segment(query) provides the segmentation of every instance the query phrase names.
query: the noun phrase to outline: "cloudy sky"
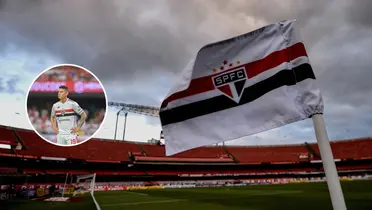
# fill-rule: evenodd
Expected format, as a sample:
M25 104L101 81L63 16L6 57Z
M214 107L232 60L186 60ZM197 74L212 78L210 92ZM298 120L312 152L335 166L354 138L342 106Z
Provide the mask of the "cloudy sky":
M116 0L77 1L61 0L0 0L0 91L2 116L0 124L30 128L25 113L25 95L32 81L44 69L59 63L71 63L83 66L92 71L103 83L109 100L143 105L158 106L174 83L175 79L199 48L208 43L235 36L284 19L297 19L301 27L301 33L325 101L325 118L330 138L333 140L372 136L372 58L372 16L370 11L372 0L331 0L327 1L319 0L306 1L298 0L212 0ZM297 143L315 140L311 119L300 122L242 139L230 142L236 144L268 144ZM144 141L151 138L158 138L161 127L159 119L131 114L128 119L127 140ZM103 127L96 137L113 138L115 119L114 111L110 111ZM122 127L122 117L118 126ZM122 136L121 128L117 135Z

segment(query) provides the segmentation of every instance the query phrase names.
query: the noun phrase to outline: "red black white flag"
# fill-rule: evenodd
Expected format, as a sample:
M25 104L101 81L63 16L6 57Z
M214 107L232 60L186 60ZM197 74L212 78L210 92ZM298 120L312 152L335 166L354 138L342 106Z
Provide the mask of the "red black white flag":
M321 95L315 84L315 77L304 45L299 35L295 19L272 24L246 34L205 46L199 50L196 57L185 70L176 84L161 105L160 116L162 127L166 140L166 154L170 155L201 146L214 144L254 134L308 118L314 114L323 112L323 103Z

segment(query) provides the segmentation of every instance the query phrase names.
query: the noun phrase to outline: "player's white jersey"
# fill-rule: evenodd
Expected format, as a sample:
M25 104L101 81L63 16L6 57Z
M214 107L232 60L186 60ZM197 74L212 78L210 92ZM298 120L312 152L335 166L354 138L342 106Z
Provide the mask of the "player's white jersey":
M81 115L84 111L79 105L78 103L68 98L67 99L63 104L61 101L59 101L52 105L51 116L55 117L59 131L59 135L67 135L71 133L71 129L75 128L77 125L78 116L76 114Z

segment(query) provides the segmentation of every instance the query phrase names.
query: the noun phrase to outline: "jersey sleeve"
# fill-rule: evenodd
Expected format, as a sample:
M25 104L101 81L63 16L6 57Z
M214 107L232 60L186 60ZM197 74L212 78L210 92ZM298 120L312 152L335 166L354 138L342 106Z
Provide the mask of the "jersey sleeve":
M72 105L74 112L75 112L80 115L85 111L80 107L78 103L74 102Z
M53 105L51 111L51 117L55 117L56 113L55 105Z

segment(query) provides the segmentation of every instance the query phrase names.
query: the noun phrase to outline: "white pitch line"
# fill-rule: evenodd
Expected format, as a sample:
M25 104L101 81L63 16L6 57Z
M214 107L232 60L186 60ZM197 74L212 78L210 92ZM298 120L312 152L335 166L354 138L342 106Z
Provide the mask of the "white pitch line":
M148 194L136 192L124 191L123 192L130 194L144 195L148 196Z
M276 191L272 192L264 192L248 195L250 196L265 195L273 195L288 194L292 194L303 193L303 191L281 191L275 192Z
M166 203L177 202L186 201L186 199L174 199L172 200L167 200L155 201L141 202L125 203L112 204L104 205L100 205L103 206L116 206L133 205L147 204L160 203Z

